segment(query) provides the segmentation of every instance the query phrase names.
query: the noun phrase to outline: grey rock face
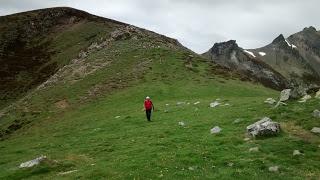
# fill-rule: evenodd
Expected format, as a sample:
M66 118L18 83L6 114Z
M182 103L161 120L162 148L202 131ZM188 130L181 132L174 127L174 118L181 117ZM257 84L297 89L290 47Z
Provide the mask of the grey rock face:
M280 74L275 71L269 66L262 61L257 58L255 54L251 53L250 51L244 50L237 45L235 40L230 40L230 41L219 43L215 43L213 47L205 54L209 59L218 64L233 71L237 72L243 75L248 79L260 82L264 85L273 88L277 89L281 89L288 86L286 81Z
M277 135L280 131L280 124L276 122L273 122L270 118L266 117L264 117L264 118L257 122L248 126L247 127L247 132L254 137L266 136L270 136Z

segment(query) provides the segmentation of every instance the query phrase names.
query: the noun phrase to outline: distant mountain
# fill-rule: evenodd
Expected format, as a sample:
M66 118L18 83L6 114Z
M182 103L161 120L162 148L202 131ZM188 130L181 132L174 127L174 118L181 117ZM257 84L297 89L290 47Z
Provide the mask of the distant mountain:
M223 43L216 43L204 56L219 64L236 71L240 71L263 83L268 85L270 87L276 87L277 89L286 87L303 86L316 86L320 84L320 32L313 27L309 27L298 33L291 35L287 39L281 34L276 38L270 44L260 48L246 50L238 47L235 43L235 41L231 41ZM231 49L224 44L233 44ZM257 69L256 66L263 67L263 69ZM271 82L273 84L265 83L267 82Z
M244 75L248 79L260 82L264 85L276 89L281 89L287 87L288 83L284 77L267 64L260 60L256 58L256 56L250 52L243 49L238 46L235 40L229 40L231 41L220 43L215 43L213 47L207 52L203 55L205 56L214 62L233 71L239 72L239 73Z

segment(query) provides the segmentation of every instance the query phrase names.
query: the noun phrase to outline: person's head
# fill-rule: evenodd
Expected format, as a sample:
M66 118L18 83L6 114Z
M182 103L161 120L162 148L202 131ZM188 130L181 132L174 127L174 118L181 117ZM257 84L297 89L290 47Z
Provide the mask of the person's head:
M146 100L150 100L150 97L148 96L147 95Z

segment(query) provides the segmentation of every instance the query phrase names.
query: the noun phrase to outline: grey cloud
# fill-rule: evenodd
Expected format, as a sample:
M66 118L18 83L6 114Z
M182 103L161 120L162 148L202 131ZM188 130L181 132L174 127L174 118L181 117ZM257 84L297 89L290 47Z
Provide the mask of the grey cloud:
M109 0L105 1L97 0L71 0L67 1L59 0L0 0L0 15L2 15L34 9L57 6L68 6L87 11L91 13L125 22L131 24L158 32L177 39L189 48L200 53L206 51L216 42L225 41L231 39L237 40L238 44L245 48L256 48L268 44L277 36L281 33L286 36L299 31L305 27L311 25L317 28L320 26L318 19L320 12L318 9L320 2L316 0L301 1L297 0L198 0Z

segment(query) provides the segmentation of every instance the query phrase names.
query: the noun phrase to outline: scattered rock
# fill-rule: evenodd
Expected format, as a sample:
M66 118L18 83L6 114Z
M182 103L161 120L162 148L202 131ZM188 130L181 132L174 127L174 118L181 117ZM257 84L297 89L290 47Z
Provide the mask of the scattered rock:
M167 106L169 106L169 104L164 104Z
M221 104L217 101L213 101L215 102L210 103L210 107L214 108L215 107Z
M290 97L291 89L285 89L281 91L280 96L280 100L278 100L282 102L287 101Z
M314 116L312 117L320 118L320 112L317 108L316 110L314 110L312 114Z
M198 101L193 104L196 105L200 103L199 101Z
M267 98L264 102L268 104L273 105L275 103L277 103L275 102L277 101L272 98Z
M186 102L178 102L175 104L180 105L186 104Z
M229 167L233 167L234 163L230 162L227 164Z
M293 156L295 156L304 155L298 150L294 150L293 152Z
M71 171L61 172L57 174L59 175L64 175L76 172L79 170L69 170Z
M285 89L283 90L282 90L280 94L280 98L278 102L275 107L279 107L278 106L283 104L283 102L288 100L290 97L291 89Z
M247 132L254 137L259 136L269 136L278 134L280 131L280 124L276 122L273 122L270 118L266 117L265 117L251 125L247 126Z
M237 124L241 122L242 120L239 118L238 118L234 120L233 123L233 124Z
M307 89L309 89L304 86L300 86L302 85L299 86L294 88L293 89L290 94L290 98L294 99L298 99L306 95L307 93Z
M122 116L115 116L116 119L120 118Z
M216 126L214 127L210 130L211 134L215 134L220 133L221 129L222 130L219 126Z
M278 172L279 171L279 167L277 166L271 166L273 167L269 167L269 171L272 172Z
M320 99L320 91L319 89L316 93L315 98Z
M178 124L181 126L185 126L185 123L182 121L181 120Z
M251 139L249 138L244 138L244 141L249 141Z
M27 168L32 167L39 164L48 157L44 156L41 156L37 158L26 162L20 164L19 168Z
M257 147L252 147L254 148L251 148L250 147L249 152L258 152L259 150L259 148Z
M311 96L307 94L308 95L303 96L299 101L301 103L303 103L312 98Z
M189 167L188 169L192 171L196 170L195 169L194 167Z
M318 127L313 127L311 130L311 132L316 134L320 134L320 128Z

